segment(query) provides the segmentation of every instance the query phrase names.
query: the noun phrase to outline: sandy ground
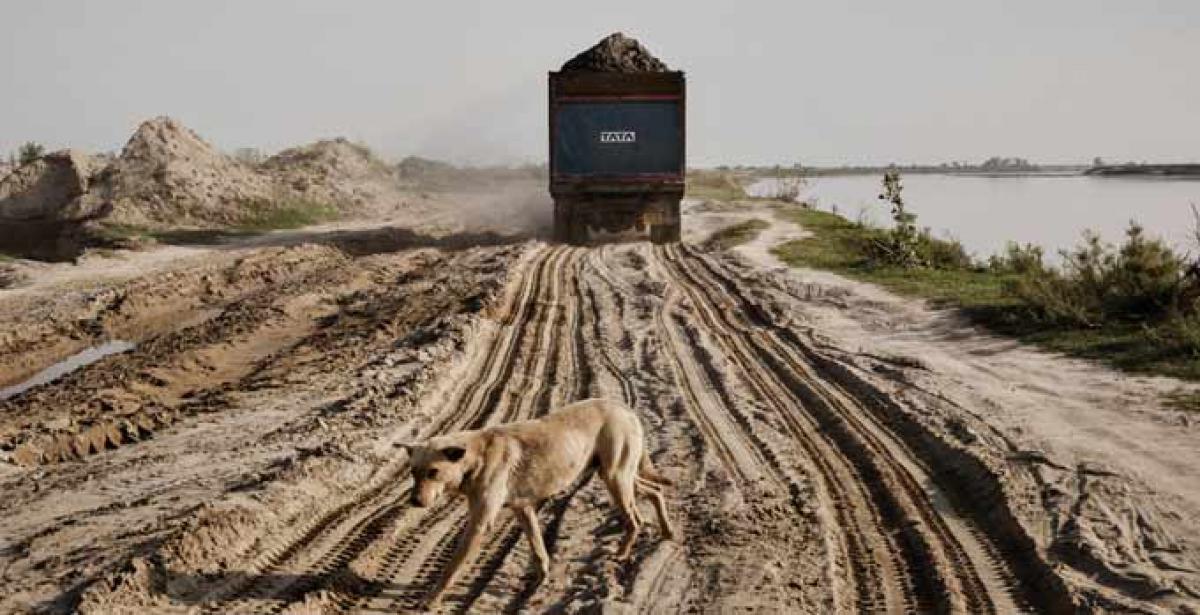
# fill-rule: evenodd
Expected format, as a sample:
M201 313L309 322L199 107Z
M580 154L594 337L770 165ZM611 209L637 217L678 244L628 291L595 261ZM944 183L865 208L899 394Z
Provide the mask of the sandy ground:
M813 328L845 348L879 356L913 360L940 379L939 389L955 388L953 399L976 397L969 406L990 408L988 422L1014 435L1026 432L1029 446L1047 448L1072 465L1090 461L1127 470L1159 491L1187 501L1192 516L1200 519L1200 430L1191 428L1196 417L1189 412L1162 407L1163 394L1198 388L1175 379L1130 376L1084 361L1070 359L986 334L955 316L952 311L928 309L921 301L907 300L879 288L832 274L808 269L790 270L769 251L775 244L805 235L797 225L776 219L772 228L750 243L737 247L735 251L756 265L813 288L813 293L839 296L836 300L821 302L805 312Z
M54 265L27 288L0 292L0 387L105 339L129 340L138 346L0 403L0 612L169 613L392 613L413 609L449 557L466 510L460 501L422 510L407 506L411 480L396 441L540 415L567 401L596 395L624 399L642 416L655 464L676 483L669 505L684 537L671 543L647 529L631 563L610 560L621 530L601 485L585 482L541 506L540 516L554 564L548 581L536 587L528 549L513 520L504 519L442 609L446 612L1105 612L1199 612L1197 433L1187 416L1161 408L1158 395L1176 383L1128 376L1034 351L969 330L948 315L824 273L778 271L768 247L803 230L779 224L734 255L638 244L586 249L522 242L458 227L414 231L393 220L303 231L229 246L160 249L74 266ZM747 214L772 220L771 212L691 206L687 228L693 238Z
M876 381L899 380L894 395L934 396L966 413L1002 440L986 455L1024 462L1041 496L1040 506L1026 511L1030 528L1044 523L1043 547L1053 555L1065 556L1063 574L1077 585L1114 584L1141 596L1173 587L1183 598L1177 608L1196 610L1200 593L1197 583L1200 543L1194 538L1200 525L1200 416L1163 406L1164 395L1197 387L1171 378L1129 376L1096 364L1042 351L982 332L948 310L930 309L922 301L902 298L882 289L827 272L785 266L769 250L781 242L805 236L805 230L752 205L743 211L725 215L734 223L749 216L771 221L773 226L751 242L732 250L773 279L771 283L811 298L796 315L825 344L855 355L865 370L880 362L887 375Z

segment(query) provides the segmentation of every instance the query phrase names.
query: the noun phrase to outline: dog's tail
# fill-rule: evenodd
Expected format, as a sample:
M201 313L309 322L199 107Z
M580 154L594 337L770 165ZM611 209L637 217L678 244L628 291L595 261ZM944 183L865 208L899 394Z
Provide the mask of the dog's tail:
M638 470L638 477L653 483L666 486L672 486L673 482L661 475L653 465L647 450L643 448Z

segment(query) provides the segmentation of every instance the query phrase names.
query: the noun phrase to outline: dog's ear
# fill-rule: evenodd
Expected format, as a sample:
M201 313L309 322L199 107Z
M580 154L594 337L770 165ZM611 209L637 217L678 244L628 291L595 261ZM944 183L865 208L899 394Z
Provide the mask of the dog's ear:
M464 457L466 450L464 447L452 446L442 449L440 451L450 462L456 462L460 460Z
M418 446L418 445L413 443L407 442L393 442L393 447L404 449L408 453L410 457Z

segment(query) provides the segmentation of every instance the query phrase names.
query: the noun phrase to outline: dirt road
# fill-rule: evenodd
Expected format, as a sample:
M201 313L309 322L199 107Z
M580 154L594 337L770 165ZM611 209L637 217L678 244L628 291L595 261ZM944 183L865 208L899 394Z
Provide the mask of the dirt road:
M6 384L104 338L130 340L134 350L109 356L50 384L0 402L0 446L8 462L0 467L1 612L388 613L414 608L448 558L466 511L461 502L413 510L404 456L390 445L396 441L536 416L568 401L596 395L623 399L643 416L656 465L677 484L669 503L684 538L666 543L648 529L631 564L610 561L621 528L599 484L580 484L539 511L554 564L547 582L536 588L528 549L513 519L504 520L447 601L445 612L593 611L642 612L1068 612L1074 609L1187 613L1196 598L1195 545L1177 534L1195 521L1144 511L1136 548L1169 564L1134 576L1104 570L1107 559L1059 539L1097 503L1117 517L1127 513L1094 488L1114 489L1112 476L1093 473L1075 501L1044 477L1055 458L1018 448L976 413L913 383L924 367L831 345L805 315L814 287L788 283L728 255L705 254L690 246L627 245L588 249L530 243L446 249L417 248L368 232L354 241L209 253L148 275L54 296L33 293L0 304L0 363ZM1050 503L1077 507L1059 519ZM1064 565L1096 573L1084 582Z

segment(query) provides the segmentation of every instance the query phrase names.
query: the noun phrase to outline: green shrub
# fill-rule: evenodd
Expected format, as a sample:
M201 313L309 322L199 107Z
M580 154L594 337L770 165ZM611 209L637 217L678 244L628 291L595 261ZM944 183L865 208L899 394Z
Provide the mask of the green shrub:
M939 239L932 236L928 229L923 229L918 237L917 250L920 259L930 267L938 269L955 270L963 270L976 268L973 261L960 242L953 239Z
M988 269L997 273L1004 273L1023 274L1041 272L1045 267L1044 260L1044 251L1040 246L1033 244L1021 244L1014 242L1007 242L1004 253L990 256L987 265Z
M1195 297L1195 280L1185 274L1186 267L1183 259L1161 240L1147 238L1141 226L1132 221L1126 232L1126 239L1115 258L1115 264L1109 276L1109 311L1122 315L1143 315L1160 316L1175 312L1181 308L1190 311L1195 306L1183 306L1184 302Z
M38 143L30 141L21 145L18 151L18 160L20 165L24 165L35 161L41 158L45 152L45 147Z
M1165 357L1177 357L1189 359L1200 359L1200 315L1194 314L1181 314L1167 320L1162 326L1146 329L1145 334L1150 341L1159 347L1161 354Z
M1031 308L1036 317L1052 322L1075 326L1094 327L1106 322L1127 321L1158 321L1175 317L1191 317L1196 315L1200 286L1192 268L1162 240L1147 238L1141 226L1131 222L1123 244L1117 248L1103 243L1095 233L1085 233L1084 241L1073 250L1064 252L1062 268L1047 268L1033 261L1027 251L1019 254L1016 266L1011 248L1005 266L1025 268L1011 290Z

